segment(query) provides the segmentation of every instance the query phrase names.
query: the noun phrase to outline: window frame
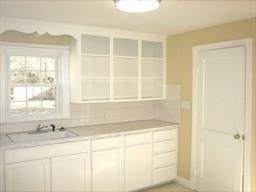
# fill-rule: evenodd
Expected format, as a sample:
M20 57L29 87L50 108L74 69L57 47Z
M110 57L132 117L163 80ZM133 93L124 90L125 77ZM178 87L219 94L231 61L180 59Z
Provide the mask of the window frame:
M69 108L70 102L70 96L69 89L70 91L69 70L69 63L70 59L69 54L70 54L68 46L59 46L36 44L14 43L0 42L0 77L1 81L0 86L0 122L13 122L28 121L39 120L62 119L69 118L70 116ZM19 56L17 55L26 56L32 56L39 57L50 56L55 57L57 62L56 65L56 82L54 85L56 88L55 98L56 102L56 112L52 114L28 114L13 116L10 113L10 90L11 86L10 79L10 56Z

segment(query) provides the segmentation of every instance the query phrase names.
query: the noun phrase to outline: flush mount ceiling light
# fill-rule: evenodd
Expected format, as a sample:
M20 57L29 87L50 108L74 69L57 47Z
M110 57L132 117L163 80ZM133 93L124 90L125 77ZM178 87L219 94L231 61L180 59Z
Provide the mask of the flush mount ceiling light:
M115 2L116 8L119 10L126 12L141 13L151 11L159 8L161 0L114 0Z

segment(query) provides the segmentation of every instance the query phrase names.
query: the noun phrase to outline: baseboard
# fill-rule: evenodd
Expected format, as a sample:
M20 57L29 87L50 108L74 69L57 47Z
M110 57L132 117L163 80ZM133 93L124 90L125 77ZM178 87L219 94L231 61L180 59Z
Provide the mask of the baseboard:
M188 188L192 189L193 188L192 185L191 181L182 177L177 177L175 180L176 182Z

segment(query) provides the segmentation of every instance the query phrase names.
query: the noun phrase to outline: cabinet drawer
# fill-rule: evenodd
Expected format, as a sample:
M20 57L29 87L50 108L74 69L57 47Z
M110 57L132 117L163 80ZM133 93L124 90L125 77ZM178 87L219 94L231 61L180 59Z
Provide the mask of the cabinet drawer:
M9 150L5 152L5 162L7 163L11 163L30 160L48 158L55 156L59 156L71 154L82 153L86 152L89 150L88 141L82 141L84 142L65 143L52 145L42 146L27 148L23 148L19 149Z
M157 155L156 154L153 158L153 167L154 169L157 168L173 165L175 165L177 161L176 159L177 159L176 151L174 152L170 152Z
M177 129L163 129L165 130L154 131L153 134L153 139L154 143L156 141L160 141L172 139L176 139L177 137Z
M178 141L174 140L166 140L168 141L164 141L158 142L153 144L153 153L156 154L163 153L167 152L174 151L177 149L177 144L176 142Z
M153 184L156 184L165 182L175 179L177 174L176 167L177 166L171 166L169 167L168 167L156 169L153 172Z
M109 149L117 148L121 147L121 137L119 136L113 136L115 137L100 138L92 140L92 150L95 151Z
M146 132L142 133L127 135L125 137L125 145L128 146L140 144L144 144L152 142L151 141L151 133L149 132L144 133Z

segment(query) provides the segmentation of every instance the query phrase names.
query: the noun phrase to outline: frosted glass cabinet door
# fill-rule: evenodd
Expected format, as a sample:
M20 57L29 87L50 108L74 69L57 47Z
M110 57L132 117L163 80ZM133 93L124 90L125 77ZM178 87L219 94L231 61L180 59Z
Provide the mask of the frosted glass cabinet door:
M122 179L121 181L122 175L121 177L122 165L122 159L121 150L119 149L115 149L111 150L107 150L103 151L93 152L92 159L92 183L93 191L96 192L100 192L100 191L104 192L109 191L109 192L122 191L121 184Z
M49 160L47 159L45 160L37 160L33 161L10 164L6 164L6 191L9 192L49 192L50 190L50 179Z
M89 191L89 182L90 182L88 173L89 169L88 160L87 154L80 154L76 155L60 157L57 157L52 159L52 192L80 192Z

